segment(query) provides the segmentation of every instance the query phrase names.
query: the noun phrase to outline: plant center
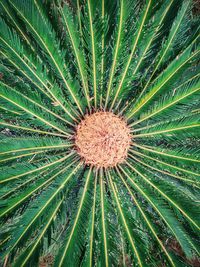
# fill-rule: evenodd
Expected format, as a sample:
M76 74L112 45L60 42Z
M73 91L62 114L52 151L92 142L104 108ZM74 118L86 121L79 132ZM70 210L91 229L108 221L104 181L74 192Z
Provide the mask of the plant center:
M82 157L86 164L92 165L98 168L105 167L103 168L113 167L122 162L126 159L128 151L131 141L131 137L130 130L125 121L121 118L110 112L104 112L100 111L102 112L97 112L90 115L86 115L84 119L80 122L77 128L75 139L76 148L79 155Z

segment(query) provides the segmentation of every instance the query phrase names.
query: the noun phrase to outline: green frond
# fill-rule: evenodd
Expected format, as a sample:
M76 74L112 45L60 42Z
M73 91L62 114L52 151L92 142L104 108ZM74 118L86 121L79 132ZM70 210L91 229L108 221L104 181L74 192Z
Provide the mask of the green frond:
M30 131L31 132L38 133L36 134L50 135L55 136L62 137L66 138L66 135L53 132L43 131L39 129L30 128L23 125L15 124L12 123L12 124L4 122L5 121L0 121L0 127L1 125L6 132L7 130L8 129L4 127L8 127L12 129L13 128L18 131L18 130L21 131L25 131L26 133Z
M155 210L163 220L168 226L172 232L176 237L179 241L183 248L185 253L190 257L192 256L192 250L196 249L194 244L190 237L186 234L185 230L181 224L176 220L175 214L173 214L172 210L167 207L164 202L159 199L153 192L154 191L151 192L150 188L146 188L139 184L134 181L134 178L132 178L126 173L124 169L120 167L121 171L125 174L128 179L128 181L137 191L141 193L141 194Z
M189 174L193 176L200 176L200 174L190 171L187 169L181 168L176 165L169 164L168 162L163 161L163 159L161 160L158 159L158 155L157 154L156 158L152 156L150 158L150 156L143 153L141 153L135 150L132 150L130 151L137 155L138 155L143 158L147 158L157 162L161 164L162 165L167 166L170 171L174 169L175 170L186 173L187 174ZM159 155L162 157L162 154Z
M58 4L59 11L61 15L63 21L63 25L64 25L68 34L69 43L71 43L72 48L76 62L80 75L85 96L85 97L87 101L88 108L91 109L89 92L88 91L87 77L86 68L86 63L85 61L83 47L82 50L80 48L82 44L81 43L81 39L79 35L78 28L78 21L77 19L73 17L72 11L69 5L64 4L64 9L61 5L61 3Z
M183 46L182 41L183 39L185 43L184 37L185 38L187 39L186 33L190 30L189 24L190 26L189 14L191 10L191 1L189 0L182 4L182 5L171 27L168 37L167 37L163 46L158 53L156 57L156 63L149 79L145 85L139 97L140 98L148 87L157 70L168 60L170 54L174 53L173 52L173 50L177 49L177 46L181 44L181 46Z
M161 155L165 157L169 157L174 159L176 160L180 160L188 162L190 162L190 164L199 162L199 159L194 157L190 157L190 154L188 157L182 153L182 156L180 152L180 151L166 149L157 149L153 148L153 149L146 146L143 146L136 144L133 145L135 146L142 149L142 150L146 150L151 152L157 154ZM193 153L192 154L193 156Z
M153 1L149 0L145 6L143 11L140 13L142 13L139 18L138 24L136 27L136 32L133 39L133 46L132 44L130 55L128 56L127 63L122 71L122 76L121 74L120 82L115 92L114 98L110 107L110 110L112 110L120 91L123 85L123 83L125 79L134 54L135 54L136 48L141 37L143 30L144 25L149 14L151 7Z
M131 191L131 190L121 175L119 171L118 172L119 176L121 179L123 183L127 189L133 201L137 207L139 211L144 219L146 223L150 229L150 230L154 236L158 243L158 246L159 244L166 255L169 261L172 266L176 266L175 265L171 257L167 251L161 240L159 239L158 235L155 230L153 226L149 220L145 213L141 207L139 203Z
M160 188L162 188L162 184L160 181L160 187L145 176L136 168L132 166L130 165L132 164L127 163L127 164L131 169L141 177L143 178L146 183L150 185L165 199L169 202L182 213L184 217L188 220L198 229L199 229L199 227L197 221L194 220L191 215L187 215L192 211L190 210L185 211L182 207L184 205L181 198L181 203L176 203L179 201L173 192L172 191L169 197L169 191L168 189L167 193ZM167 190L167 187L163 187L164 190ZM170 185L170 189L172 189L172 185ZM194 216L194 213L191 214ZM196 208L193 209L196 210ZM188 203L187 201L186 203ZM149 175L149 172L148 173ZM179 200L180 202L180 199Z
M100 187L101 203L101 212L102 227L103 239L104 257L104 261L103 261L105 266L108 267L109 262L108 257L108 252L107 235L106 227L105 212L105 201L104 197L105 195L105 191L103 183L103 179L102 175L103 175L101 172L100 177Z
M45 191L45 195L42 195L34 201L21 217L18 223L19 224L21 224L21 226L17 231L14 229L16 232L15 238L9 241L8 245L10 248L9 253L14 253L14 252L17 248L17 246L21 246L29 233L35 229L37 229L37 226L41 219L45 214L48 216L48 212L52 205L53 205L54 208L57 201L56 200L58 197L63 195L61 193L72 178L72 177L76 171L80 168L80 163L76 168L72 169L66 173L66 170L69 169L72 164L71 162L67 167L64 168L59 171L53 172L56 173L52 176L50 176L51 180L57 178L55 177L60 175L60 178L52 184L51 182Z
M87 234L88 238L87 242L88 242L87 250L85 254L85 258L83 262L83 266L93 266L94 259L95 243L95 223L97 219L96 216L96 202L98 197L97 194L97 181L98 173L97 171L95 175L94 190L93 201L92 206L92 210L90 215L89 222L88 232Z
M3 30L2 34L0 37L0 45L3 50L1 53L5 59L6 59L18 70L32 83L42 92L49 97L54 100L58 102L67 114L73 118L74 118L66 108L64 104L60 97L57 97L63 94L60 89L56 84L54 85L50 80L48 85L46 79L48 79L46 73L42 69L40 62L36 61L32 55L28 53L26 49L22 45L19 38L13 30L12 32L1 18L0 23L1 27ZM26 60L29 59L29 61ZM43 75L40 74L43 73Z
M0 180L0 183L5 183L12 180L21 178L22 177L33 173L50 167L61 162L65 160L70 156L71 156L71 152L70 154L62 158L57 159L51 162L38 167L36 166L32 166L32 164L27 164L27 166L23 166L23 170L21 172L21 168L19 171L17 167L16 170L13 170L12 168L6 172L2 174L2 176ZM12 175L14 172L14 174L19 173L16 175ZM24 173L24 170L28 170L26 171Z
M34 37L46 54L55 69L56 72L62 80L74 102L75 102L81 113L84 114L80 105L80 101L76 91L76 86L70 81L69 76L66 68L62 58L64 56L64 52L59 47L59 42L56 41L55 34L49 22L45 16L43 9L42 10L36 1L27 1L25 6L21 1L15 1L10 2L13 7L23 20L26 25ZM69 77L67 82L66 75Z
M21 257L16 263L15 266L26 266L26 264L30 258L31 258L35 251L41 241L41 240L44 236L44 235L49 227L50 227L50 225L54 219L63 201L62 199L57 205L53 211L48 218L46 223L38 237L36 242L31 246L29 247L28 251L25 251Z
M6 0L2 0L0 3L1 11L6 13L5 14L6 19L10 19L8 20L12 23L13 27L17 29L17 30L23 38L31 48L34 52L34 50L33 46L32 46L29 38L25 32L23 30L15 13L12 9L10 5Z
M176 112L179 111L179 107L181 104L185 104L184 106L184 110L186 110L186 105L190 105L189 99L193 100L193 98L197 98L199 94L200 88L199 75L195 76L189 79L189 82L180 86L173 88L169 93L165 95L150 108L146 113L144 112L139 120L130 124L130 126L135 128L134 126L144 121L153 117L154 121L155 119L155 114L157 118L158 114L159 115L158 119L160 122L162 114L163 116L167 115L168 118L169 114L173 116L174 113L172 109L176 110ZM180 114L182 111L182 109L180 109ZM167 112L165 113L163 115L163 112Z
M48 126L55 129L63 134L67 135L65 136L70 136L70 134L61 129L52 123L50 122L50 118L49 111L45 113L48 118L44 118L44 116L39 115L43 113L42 111L44 108L40 105L39 105L27 97L21 97L21 94L19 94L14 90L10 88L5 87L4 84L0 83L1 87L0 90L0 94L1 98L2 98L9 102L15 106L26 112L32 116L37 118L39 120L46 124Z
M145 93L147 94L140 99L139 100L137 104L136 102L134 109L132 111L130 116L132 116L135 114L144 107L147 107L147 104L155 95L164 91L172 80L175 79L176 76L181 74L181 71L183 71L187 64L191 64L192 60L197 59L197 57L199 53L199 51L194 44L188 47L180 56L179 54L179 59L177 62L176 58L168 67L164 72L159 75L157 80L156 80L154 85L151 86L151 90L148 91L150 92Z
M61 250L61 254L57 262L57 266L62 266L73 262L77 262L78 264L78 259L76 259L78 255L78 250L82 249L81 248L81 242L84 243L84 239L82 238L81 240L80 235L84 228L84 222L88 216L87 210L90 210L90 206L89 204L90 200L89 195L90 197L90 193L88 191L90 186L91 180L91 167L87 173L86 171L85 178L85 184L83 189L80 193L80 201L78 205L77 210L76 217L72 218L70 227L67 230L67 239L66 237L63 243L63 249ZM73 250L74 247L72 245L75 241L75 237L76 239L76 250ZM71 253L67 252L71 251Z
M173 177L182 181L184 181L190 183L194 186L197 186L196 183L199 184L198 180L197 182L193 179L189 179L172 173L168 171L162 170L162 165L165 165L165 162L160 161L154 158L148 156L141 153L139 153L133 150L130 151L134 154L154 160L158 163L161 163L161 165L157 165L160 167L158 168L154 167L149 164L151 163L146 163L146 162L143 158L143 161L137 158L132 155L129 155L130 157L131 158L137 162L138 162L147 167L163 174L167 176ZM166 165L170 167L173 169L179 170L185 172L185 170L169 164ZM198 175L200 174L191 172L193 175L200 176ZM188 171L187 172L188 174Z
M109 176L109 180L112 192L113 192L114 197L119 214L122 221L122 223L124 230L125 231L129 241L134 255L137 260L139 266L143 266L143 260L138 251L138 249L136 245L136 241L133 234L131 234L131 231L126 220L127 220L126 216L123 211L119 201L119 197L117 193L117 189L115 183L114 184L110 175Z
M127 8L126 3L122 0L120 4L120 6L118 18L119 22L117 22L117 28L118 26L116 37L117 38L114 50L112 66L111 67L109 78L107 91L105 104L105 108L107 108L108 101L111 88L116 66L117 64L117 58L119 57L120 51L120 45L123 39L124 32L121 30L125 27L125 23L127 18Z
M185 134L189 133L189 130L192 128L196 128L197 126L197 137L198 135L198 129L200 125L199 120L199 116L194 114L194 115L186 117L187 118L177 121L179 122L175 121L172 120L171 122L160 124L155 127L151 127L149 132L149 128L148 130L141 131L141 133L133 135L133 138L138 138L156 135L159 135L165 133L170 133L171 136L176 132L176 137L178 136L179 132L176 131L180 131L182 131L179 133L183 136ZM192 133L195 134L195 129L191 129L193 130Z

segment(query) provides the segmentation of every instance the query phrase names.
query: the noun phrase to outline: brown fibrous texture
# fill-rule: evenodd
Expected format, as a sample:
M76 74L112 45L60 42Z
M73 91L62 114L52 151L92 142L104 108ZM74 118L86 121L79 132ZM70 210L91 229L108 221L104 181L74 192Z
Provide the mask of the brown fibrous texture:
M76 149L78 153L87 165L91 165L97 168L105 168L117 166L118 164L123 163L127 156L128 150L130 146L131 141L131 137L130 130L125 120L119 117L111 112L106 112L100 111L90 115L86 115L84 119L79 123L76 130L75 141Z

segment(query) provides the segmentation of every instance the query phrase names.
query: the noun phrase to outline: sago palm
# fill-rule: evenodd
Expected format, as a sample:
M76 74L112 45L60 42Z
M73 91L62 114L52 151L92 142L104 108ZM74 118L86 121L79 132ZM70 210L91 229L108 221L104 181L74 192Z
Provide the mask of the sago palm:
M1 129L0 156L1 173L0 182L0 245L2 266L54 266L58 267L99 266L197 266L199 253L198 246L199 214L200 126L200 103L199 98L200 84L198 64L199 60L199 21L193 10L193 3L189 0L78 0L69 1L54 0L0 0L1 15L0 22L0 108L1 112L0 125Z

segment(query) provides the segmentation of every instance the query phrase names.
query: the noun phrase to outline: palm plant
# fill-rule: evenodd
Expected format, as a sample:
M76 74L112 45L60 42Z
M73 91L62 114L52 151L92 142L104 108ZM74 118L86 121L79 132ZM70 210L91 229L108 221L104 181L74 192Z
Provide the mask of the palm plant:
M0 37L0 105L1 115L0 122L1 132L0 155L1 172L0 185L0 234L1 262L3 266L157 266L192 266L199 253L198 249L199 183L200 158L199 149L200 104L199 97L200 84L198 68L199 52L199 29L198 18L194 16L192 2L188 0L83 0L71 1L53 0L1 0Z

